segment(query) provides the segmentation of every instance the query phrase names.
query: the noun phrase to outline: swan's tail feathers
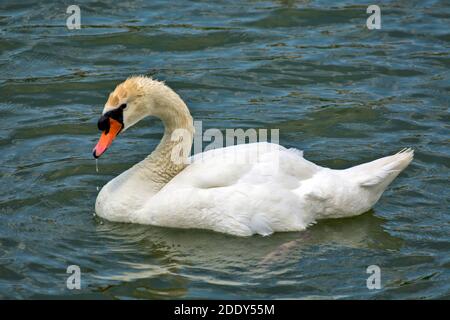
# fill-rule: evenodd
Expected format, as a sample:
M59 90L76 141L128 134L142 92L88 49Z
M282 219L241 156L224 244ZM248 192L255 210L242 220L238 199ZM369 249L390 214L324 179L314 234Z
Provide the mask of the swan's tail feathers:
M413 158L414 150L410 148L405 148L396 154L391 156L386 157L351 168L350 168L356 176L357 180L361 187L377 187L386 188L398 175L402 171L409 165Z

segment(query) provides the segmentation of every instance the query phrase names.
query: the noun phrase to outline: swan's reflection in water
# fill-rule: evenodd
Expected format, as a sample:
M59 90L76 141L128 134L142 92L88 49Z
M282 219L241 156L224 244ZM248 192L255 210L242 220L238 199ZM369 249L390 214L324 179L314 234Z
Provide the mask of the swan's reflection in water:
M202 290L209 290L212 295L215 290L214 286L231 289L235 287L248 286L257 286L260 281L276 278L284 273L295 273L302 259L320 259L321 252L327 248L380 249L397 250L401 245L401 240L393 237L383 230L384 220L369 212L360 216L351 218L322 221L303 232L287 233L279 233L266 237L255 236L248 238L242 238L201 230L185 230L136 225L120 224L105 222L97 226L98 232L107 244L111 244L109 259L121 264L121 268L114 268L114 274L100 273L97 277L112 284L100 289L115 296L130 296L136 298L182 298L194 283L200 298L209 297ZM300 270L303 275L309 270ZM190 296L196 296L190 291Z

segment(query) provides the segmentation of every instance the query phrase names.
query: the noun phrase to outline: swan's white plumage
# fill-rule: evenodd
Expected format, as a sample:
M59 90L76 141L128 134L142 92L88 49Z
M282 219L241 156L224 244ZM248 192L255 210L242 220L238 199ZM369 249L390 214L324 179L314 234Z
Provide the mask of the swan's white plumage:
M266 235L279 231L299 231L314 223L319 219L351 216L360 214L368 210L376 203L387 186L412 161L413 151L408 149L395 155L383 158L344 170L334 170L318 166L304 159L301 151L267 143L244 144L208 151L190 158L190 164L168 179L159 179L167 163L161 160L170 147L163 137L163 141L152 155L111 181L103 187L97 199L96 210L98 215L112 221L129 222L181 228L202 228L242 236L257 234ZM172 103L178 96L171 96ZM185 120L177 123L189 123Z
M412 158L412 151L380 159L361 166L371 166L371 171L363 171L359 166L344 170L334 170L318 166L305 159L297 152L272 143L268 149L263 143L234 146L218 150L212 150L194 158L192 163L177 175L158 192L151 197L146 190L145 181L132 183L133 179L127 172L112 181L113 186L116 179L126 181L116 192L107 184L102 192L109 195L108 208L96 208L104 218L117 221L157 225L180 228L199 228L243 236L254 234L266 235L279 231L296 231L303 230L318 219L342 217L357 215L369 210L380 197L384 187L380 190L377 185L366 185L366 181L385 174L399 174L390 169L391 164L407 166ZM236 161L235 156L248 154L252 162ZM259 157L254 157L255 153L259 153Z

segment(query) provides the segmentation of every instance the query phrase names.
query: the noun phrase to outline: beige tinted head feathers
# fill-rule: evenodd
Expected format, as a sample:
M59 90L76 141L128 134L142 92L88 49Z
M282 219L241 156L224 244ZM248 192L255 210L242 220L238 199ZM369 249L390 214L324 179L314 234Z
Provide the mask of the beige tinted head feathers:
M170 132L179 128L192 128L192 118L187 107L181 98L171 89L162 82L143 76L133 76L120 84L111 92L103 110L102 115L98 121L98 128L102 131L102 135L97 145L94 149L94 157L98 157L105 152L117 135L121 132L126 130L147 116L155 116L161 119L164 123L166 131Z

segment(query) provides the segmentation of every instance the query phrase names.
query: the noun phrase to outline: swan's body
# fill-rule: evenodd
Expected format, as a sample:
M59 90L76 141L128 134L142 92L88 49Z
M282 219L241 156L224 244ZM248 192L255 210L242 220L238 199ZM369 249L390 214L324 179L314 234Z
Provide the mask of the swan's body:
M124 128L129 123L136 122L146 115L152 114L160 117L166 125L165 135L156 150L148 157L106 184L99 193L96 203L96 213L103 218L113 221L138 223L180 228L202 228L242 236L257 234L266 235L279 231L300 231L319 219L344 217L358 215L367 211L376 203L385 189L393 180L412 161L413 151L408 149L397 154L344 170L334 170L318 166L304 159L300 150L285 148L276 144L262 143L244 144L208 151L189 159L190 164L174 163L171 158L174 147L181 145L183 150L190 150L193 132L192 119L186 106L174 92L162 83L144 77L136 77L127 80L111 95L104 112L115 109L110 100L114 100L116 91L127 90L126 99L130 102L130 90L147 91L147 103L152 106L141 115L133 117L124 111ZM183 140L173 139L175 130L182 128L188 133Z

